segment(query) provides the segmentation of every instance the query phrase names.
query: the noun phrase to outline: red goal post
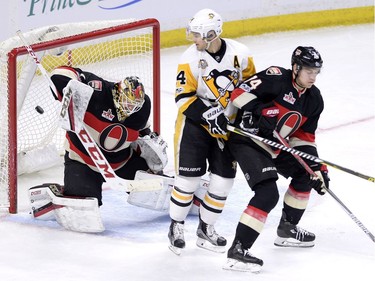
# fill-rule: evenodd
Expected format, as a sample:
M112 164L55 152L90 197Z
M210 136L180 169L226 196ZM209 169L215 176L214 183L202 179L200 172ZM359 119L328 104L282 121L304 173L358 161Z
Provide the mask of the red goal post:
M6 210L10 213L17 213L17 177L21 174L43 169L61 160L65 132L59 127L58 118L59 102L54 100L48 85L20 40L16 36L0 43L0 186L0 211ZM152 102L152 122L153 130L160 133L160 24L156 19L134 20L128 20L73 23L40 28L24 33L26 39L33 49L40 62L48 72L60 65L67 65L81 68L86 71L90 71L108 80L115 82L119 81L127 76L135 75L140 77Z

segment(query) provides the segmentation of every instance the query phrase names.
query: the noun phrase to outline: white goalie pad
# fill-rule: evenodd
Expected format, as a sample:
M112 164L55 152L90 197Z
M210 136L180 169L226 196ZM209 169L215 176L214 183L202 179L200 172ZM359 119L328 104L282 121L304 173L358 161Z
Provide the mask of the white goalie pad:
M174 178L152 174L148 173L144 171L137 171L135 176L135 180L140 180L153 179L157 178L162 180L163 184L163 188L158 190L146 191L139 192L135 191L131 192L130 193L127 200L128 203L136 206L154 210L161 211L165 211L169 210L169 201L171 192L174 186Z
M165 212L169 211L169 207L171 194L174 184L175 179L172 177L157 175L148 173L144 171L137 171L135 177L136 180L157 179L162 180L163 184L163 188L159 190L147 191L138 192L134 191L129 194L127 201L128 203L139 207ZM209 185L209 181L201 178L200 185L195 194L200 201L202 201L205 194ZM199 211L199 205L193 204L191 208L189 213L197 215Z
M61 190L61 186L57 184L44 184L29 189L29 197L31 204L33 217L42 220L51 220L56 219L57 222L66 229L71 231L95 233L104 231L105 229L102 222L97 199L89 197L83 198L64 197L60 192Z
M147 135L139 138L135 143L139 148L141 152L141 157L145 159L150 169L155 172L161 172L168 163L168 158L166 150L168 146L166 142L162 138L161 136L151 136Z
M83 127L83 122L84 116L86 112L87 107L93 93L93 88L77 80L72 79L63 90L63 96L60 114L60 123L62 128L69 131L80 132Z
M49 187L48 189L49 184L44 184L42 185L30 188L28 191L29 200L31 205L32 214L35 219L42 220L55 220L55 216L53 211L54 207L52 203L52 199L48 192ZM59 185L56 184L56 189Z
M83 199L69 198L62 198L58 197L53 200L53 203L55 206L54 212L57 222L66 229L73 231L89 233L94 233L103 232L105 229L101 217L99 209L98 202L96 198L89 198L87 197Z

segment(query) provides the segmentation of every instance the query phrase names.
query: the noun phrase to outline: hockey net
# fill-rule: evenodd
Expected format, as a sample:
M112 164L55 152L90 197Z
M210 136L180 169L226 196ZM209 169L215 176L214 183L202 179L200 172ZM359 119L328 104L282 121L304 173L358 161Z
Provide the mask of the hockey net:
M58 112L61 106L59 102L54 100L46 80L37 68L35 62L30 56L18 36L13 37L0 43L0 158L0 212L17 213L17 177L24 173L29 173L46 168L60 161L63 153L63 145L65 133L59 126L58 117ZM155 19L74 23L44 27L23 33L26 39L33 49L40 62L49 74L56 66L65 65L82 68L83 70L92 72L110 81L117 82L128 76L136 75L140 77L153 104L152 123L154 131L160 131L159 97L160 89L160 35L159 22Z

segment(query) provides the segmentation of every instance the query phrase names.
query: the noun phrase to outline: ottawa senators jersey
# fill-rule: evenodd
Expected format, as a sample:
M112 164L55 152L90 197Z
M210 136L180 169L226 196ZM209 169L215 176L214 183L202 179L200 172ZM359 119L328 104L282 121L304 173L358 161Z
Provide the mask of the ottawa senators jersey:
M184 53L181 58L178 67L176 79L176 85L175 100L180 114L184 115L198 124L202 124L202 114L208 107L220 104L225 109L224 114L230 119L234 120L235 113L237 109L230 105L230 95L234 88L242 81L248 78L255 73L255 68L253 60L247 47L240 43L230 39L219 39L223 42L221 48L216 54L211 54L206 51L198 51L195 45L191 45Z
M315 151L315 132L317 128L319 119L324 107L323 99L319 90L315 85L302 91L298 90L293 80L292 71L279 67L273 66L254 75L240 86L245 91L236 95L232 95L232 100L234 105L242 110L238 115L236 122L236 126L241 122L242 111L253 111L260 104L264 104L272 102L279 108L279 112L276 130L285 138L289 136L289 142L292 147L308 145L313 146Z
M139 131L147 127L151 108L151 102L149 97L145 94L145 101L141 109L120 122L117 116L112 93L115 83L105 80L92 73L68 67L61 67L59 71L55 71L51 78L56 86L60 101L62 97L62 91L71 78L75 78L70 72L78 74L75 76L84 83L92 87L94 90L84 117L85 127L91 136L98 145L106 158L114 170L118 169L124 165L132 154L133 149L129 146L132 142L136 141L139 135ZM78 138L74 132L67 132L66 136L67 140L65 147L68 152L71 159L87 164L96 171L95 165Z

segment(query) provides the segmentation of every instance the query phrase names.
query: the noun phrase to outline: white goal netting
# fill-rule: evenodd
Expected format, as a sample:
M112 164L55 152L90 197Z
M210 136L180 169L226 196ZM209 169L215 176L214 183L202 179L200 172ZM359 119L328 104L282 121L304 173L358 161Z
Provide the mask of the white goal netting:
M54 100L46 80L40 73L34 61L26 51L17 35L0 43L0 168L0 209L7 209L11 212L17 212L17 175L43 169L59 161L62 150L65 132L59 128L58 121L59 102ZM73 23L40 28L24 33L27 43L31 45L43 67L49 72L57 66L66 65L77 67L90 71L108 80L115 82L119 81L127 76L135 75L140 77L154 104L159 104L156 100L159 95L159 72L154 70L159 68L160 53L159 46L159 25L156 19L139 20L132 20ZM153 119L154 126L158 127L157 120ZM155 107L153 117L158 114Z

